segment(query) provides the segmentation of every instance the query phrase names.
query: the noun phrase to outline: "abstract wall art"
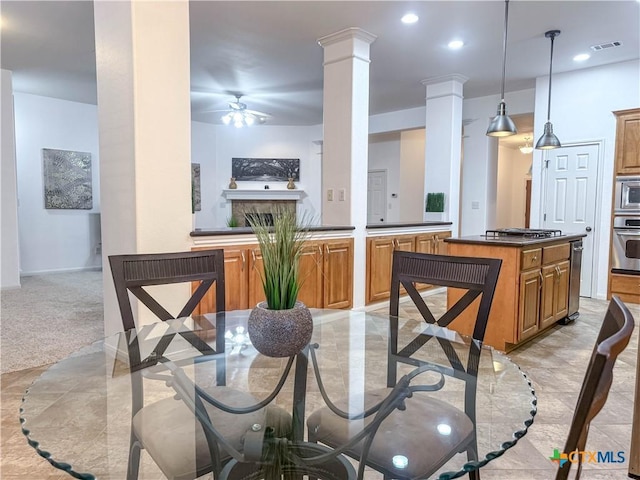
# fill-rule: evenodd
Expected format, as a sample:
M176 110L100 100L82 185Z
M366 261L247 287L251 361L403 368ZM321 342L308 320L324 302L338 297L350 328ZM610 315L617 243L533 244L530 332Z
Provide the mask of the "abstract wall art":
M46 209L80 209L89 210L93 208L92 193L91 153L51 149L43 149L43 169L44 191L44 201Z
M299 181L300 177L300 159L260 158L232 158L232 176L238 181L280 181L287 182L290 177L295 181Z
M191 166L192 204L192 214L196 211L201 211L201 172L199 163L192 163Z

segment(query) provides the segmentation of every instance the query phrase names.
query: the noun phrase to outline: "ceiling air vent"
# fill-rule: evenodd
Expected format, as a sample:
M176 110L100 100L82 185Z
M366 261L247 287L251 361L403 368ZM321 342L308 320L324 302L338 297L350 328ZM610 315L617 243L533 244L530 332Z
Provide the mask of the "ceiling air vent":
M618 47L622 46L622 42L616 41L612 42L611 42L595 45L594 45L590 47L592 51L598 51L616 47Z

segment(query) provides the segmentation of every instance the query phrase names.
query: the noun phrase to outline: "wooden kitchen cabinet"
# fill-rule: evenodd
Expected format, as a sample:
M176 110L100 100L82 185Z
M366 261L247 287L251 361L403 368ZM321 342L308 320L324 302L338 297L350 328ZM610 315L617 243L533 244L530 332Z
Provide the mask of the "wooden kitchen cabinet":
M366 302L367 304L388 299L390 294L393 253L396 250L407 251L416 251L416 235L397 235L393 236L372 237L367 240L367 271Z
M544 266L541 272L542 278L540 320L540 329L543 329L566 317L568 310L569 267L569 261L567 260L556 264Z
M225 287L225 306L226 310L231 310L246 309L249 301L249 246L244 245L240 246L234 246L224 247ZM201 314L215 312L216 306L214 289L210 289L193 312L196 314ZM211 249L211 247L205 247L201 248L194 248L191 250L202 250ZM197 287L197 283L192 284L192 291Z
M540 316L541 280L542 279L540 269L526 271L520 274L519 305L519 316L518 323L519 337L522 341L538 333L539 329L539 325L538 320Z
M349 309L353 306L353 239L343 239L341 240L329 240L324 243L323 248L324 255L323 262L322 282L323 292L323 308Z
M309 308L321 308L323 305L323 267L322 262L323 256L321 243L311 242L307 242L300 255L299 272L299 277L302 283L298 296L298 300L302 302Z
M613 112L617 117L616 133L615 162L617 175L640 175L640 108L632 109Z
M415 252L424 253L446 255L448 251L448 246L443 239L451 237L451 232L445 231L441 232L425 233L416 235L415 240Z
M640 304L640 275L631 275L616 273L610 273L608 298L610 299L612 295L617 295L624 302Z
M448 248L443 239L452 236L450 231L414 234L381 236L367 238L367 247L366 298L366 304L389 299L390 292L393 252L395 250L434 254L446 254ZM418 286L418 290L425 290L433 286L424 284ZM406 294L405 290L401 286L400 295Z
M353 239L330 239L319 241L308 241L304 247L300 259L300 278L304 280L297 298L310 308L351 308L353 295ZM252 308L265 299L261 276L263 261L259 246L255 244L249 245L223 246L225 263L225 293L226 311ZM199 314L215 312L214 291L209 291L199 304L194 313ZM208 249L212 247L196 247L192 250Z
M476 257L499 258L503 260L487 326L484 343L501 350L508 351L545 330L567 316L568 312L570 263L570 242L572 237L565 240L549 240L538 242L525 242L520 246L513 242L501 244L499 240L486 243L458 243L457 239L449 244L449 249L452 255ZM451 323L450 328L468 335L472 335L477 307L470 310ZM447 302L449 309L462 294L462 290L448 288Z

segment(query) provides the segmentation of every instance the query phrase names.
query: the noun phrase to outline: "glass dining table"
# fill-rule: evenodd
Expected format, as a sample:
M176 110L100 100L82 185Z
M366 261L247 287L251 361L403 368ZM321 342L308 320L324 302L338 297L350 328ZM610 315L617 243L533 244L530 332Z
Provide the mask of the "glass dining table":
M215 478L281 478L265 472L265 465L290 469L282 478L322 478L333 479L363 478L366 450L352 448L360 441L354 437L330 448L309 438L307 423L328 407L351 420L365 410L367 391L385 391L364 433L372 438L388 418L403 414L404 401L411 396L428 395L458 409L471 418L475 446L472 453L454 454L427 477L441 480L459 478L501 456L528 432L536 413L536 396L526 375L506 355L453 331L410 318L399 318L359 311L310 309L315 323L311 342L300 354L290 358L270 358L258 353L251 344L245 327L250 310L209 314L151 324L105 338L52 365L26 391L20 411L23 432L31 446L57 468L81 479L166 479L164 463L171 462L171 442L176 428L191 429L193 438L204 430L210 454L212 442L225 453ZM142 452L139 461L132 452L132 436L138 411L154 411L149 405L172 401L191 414L190 420L178 426L166 415L147 415L145 427L153 442L169 442L168 453L155 458ZM271 408L285 413L290 424L280 434L266 427L265 412ZM240 430L241 442L233 442L216 423L215 409L223 409L227 423ZM192 446L191 463L202 463L202 446L186 441ZM432 421L425 418L411 418L418 425ZM402 464L402 451L392 458ZM131 461L140 463L133 470ZM438 430L450 428L440 424Z

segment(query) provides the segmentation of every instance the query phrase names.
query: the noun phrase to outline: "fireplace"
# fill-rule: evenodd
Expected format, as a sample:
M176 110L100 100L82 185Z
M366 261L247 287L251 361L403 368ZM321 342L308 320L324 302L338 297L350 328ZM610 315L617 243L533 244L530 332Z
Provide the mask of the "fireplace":
M247 216L260 215L263 220L267 220L269 224L273 224L273 214L278 210L282 210L296 212L296 200L232 200L232 215L237 221L239 226L249 226L247 220Z
M272 213L245 213L244 220L245 224L250 225L252 221L258 225L262 225L273 226L274 224L274 217Z

